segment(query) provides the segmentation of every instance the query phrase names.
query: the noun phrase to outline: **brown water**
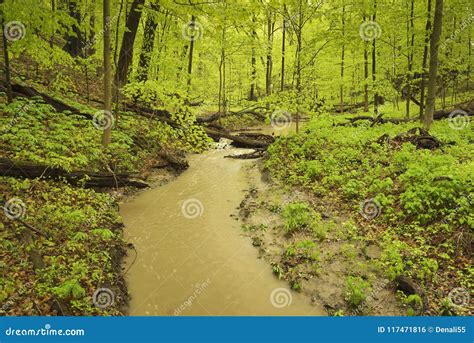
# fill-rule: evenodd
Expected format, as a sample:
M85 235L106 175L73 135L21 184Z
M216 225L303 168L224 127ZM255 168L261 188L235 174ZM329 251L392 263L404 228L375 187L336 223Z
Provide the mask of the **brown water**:
M249 239L241 235L240 223L229 215L238 213L237 208L244 196L244 190L248 187L242 166L252 162L222 158L227 154L241 152L246 150L231 149L227 150L214 150L189 157L190 168L173 181L163 186L144 191L121 206L121 213L126 226L125 231L126 239L134 244L138 252L137 259L127 274L128 287L132 297L129 310L129 315L323 315L323 310L311 305L308 298L289 290L288 285L274 276L268 263L258 259L257 249L253 247ZM128 261L130 265L134 257L133 251Z

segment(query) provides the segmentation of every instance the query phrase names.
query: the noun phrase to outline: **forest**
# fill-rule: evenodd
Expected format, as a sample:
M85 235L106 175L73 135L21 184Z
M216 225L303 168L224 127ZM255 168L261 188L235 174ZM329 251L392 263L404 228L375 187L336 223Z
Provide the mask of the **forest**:
M1 241L0 316L180 316L289 315L312 316L470 316L474 314L473 236L474 232L474 129L474 84L472 79L474 2L465 0L0 0L1 43L0 108L0 229Z

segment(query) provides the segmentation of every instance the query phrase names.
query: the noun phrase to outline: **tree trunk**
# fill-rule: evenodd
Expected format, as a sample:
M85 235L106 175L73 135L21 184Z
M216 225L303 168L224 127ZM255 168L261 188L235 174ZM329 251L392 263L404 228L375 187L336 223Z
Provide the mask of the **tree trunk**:
M226 109L226 80L225 57L226 59L225 50L226 29L224 25L222 31L221 40L221 44L222 44L220 57L219 74L219 113L225 113Z
M430 46L430 62L428 86L427 102L426 111L424 119L424 126L425 130L429 130L433 120L433 116L435 108L436 92L436 83L438 64L438 50L442 27L443 0L436 0L435 4L435 8L433 28L433 32L431 37Z
M257 100L256 93L256 76L257 72L256 67L256 54L255 43L257 36L255 29L256 28L252 28L252 36L251 57L251 83L250 87L249 100L251 101L255 101ZM254 15L252 18L252 25L255 26L256 18Z
M194 40L195 42L194 36L192 40L191 38L189 49L188 64L188 79L187 83L188 87L188 91L190 90L189 87L190 89L192 78L192 70L193 62L194 44ZM194 27L195 23L196 17L193 15L192 14L191 21L191 25L193 25Z
M366 41L364 44L364 105L364 111L367 112L369 111L369 101L368 82L369 73L368 62L368 44ZM363 19L364 23L366 21L366 17L364 15Z
M148 74L149 64L153 50L154 46L155 34L157 26L157 22L155 20L155 12L159 11L160 7L158 3L150 2L151 9L152 10L148 13L144 30L144 34L142 48L140 54L139 60L138 73L137 77L138 81L146 81L148 78Z
M344 67L345 47L344 41L345 37L345 6L343 3L342 10L342 37L341 58L341 76L340 97L340 105L341 113L344 113Z
M376 39L375 36L372 42L372 77L374 92L374 112L375 116L378 116L378 93L376 90ZM377 3L378 2L374 1L374 8L373 21L376 22L376 17Z
M282 44L281 55L282 53L281 62L281 83L280 87L281 91L284 91L285 77L285 56L286 32L286 28L287 22L285 18L286 12L286 5L284 5L282 29Z
M104 62L104 115L112 115L112 88L111 84L112 78L111 58L110 37L110 0L103 0L103 10L104 22L103 21L104 38L103 54ZM103 132L102 140L102 144L105 148L110 144L111 140L111 135L112 125L107 125Z
M297 97L301 97L301 61L302 39L303 18L302 5L302 0L299 0L298 21L298 27L296 31L297 39L297 80L296 84L297 92ZM296 123L295 128L297 134L299 131L299 106L297 106L296 117Z
M80 29L81 21L81 15L80 10L78 7L77 0L69 0L68 3L69 4L68 8L70 17L74 18L74 22L72 25L72 30L74 34L66 36L66 44L64 50L74 57L80 56L84 55L83 49L84 45L84 41L82 33Z
M117 88L121 88L126 84L128 75L128 69L132 62L133 54L133 49L136 35L141 16L143 5L145 0L134 0L131 5L130 12L127 18L126 25L126 30L124 33L122 40L122 44L120 50L119 57L116 74L115 75L115 83Z
M90 56L94 54L95 52L95 44L92 44L96 41L95 34L95 22L96 4L95 0L93 0L91 4L92 11L91 11L89 19L89 24L90 26L89 30L88 49L84 52L86 56Z
M411 5L409 25L407 21L407 46L409 43L408 59L407 64L408 64L407 87L406 111L406 117L408 118L410 115L410 100L412 96L411 91L411 85L413 64L414 48L414 41L415 37L414 26L414 0L411 0ZM411 41L408 39L411 32Z
M420 110L419 117L421 123L423 120L425 104L425 88L427 69L428 50L429 46L431 32L431 0L428 0L427 18L425 30L425 38L423 54L422 67L422 76L420 88Z
M3 13L4 12L0 13L1 19L2 40L3 44L3 49L5 64L4 71L5 69L6 86L7 102L10 103L13 101L13 97L11 84L10 67L8 52L8 44L6 36L4 33L4 20ZM3 0L0 0L0 4L3 4Z
M272 91L272 70L273 60L272 56L273 40L274 20L273 22L272 17L273 15L270 10L267 15L268 15L267 22L267 52L266 75L266 94L267 96L271 95Z

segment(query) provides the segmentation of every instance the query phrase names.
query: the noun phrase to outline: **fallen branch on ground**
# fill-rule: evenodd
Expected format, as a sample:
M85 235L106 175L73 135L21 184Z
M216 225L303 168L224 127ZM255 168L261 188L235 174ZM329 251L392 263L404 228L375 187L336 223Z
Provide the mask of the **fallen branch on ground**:
M256 150L254 151L249 153L234 155L228 155L224 156L224 158L239 159L254 159L263 157L266 151L264 150Z
M70 183L76 185L84 185L85 188L124 187L128 186L140 188L150 187L147 183L128 174L110 174L82 171L68 172L61 168L57 167L50 167L46 165L23 161L15 161L5 158L0 158L0 175L22 178L32 179L41 177L48 179L64 179Z

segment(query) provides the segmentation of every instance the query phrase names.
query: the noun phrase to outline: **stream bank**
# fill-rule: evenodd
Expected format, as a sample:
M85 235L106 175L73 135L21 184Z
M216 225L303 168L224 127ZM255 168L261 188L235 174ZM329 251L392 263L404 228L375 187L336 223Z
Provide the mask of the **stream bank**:
M384 278L376 267L376 262L381 252L376 242L363 240L357 233L357 228L353 226L346 213L331 206L330 202L314 198L302 191L287 186L271 178L261 159L245 165L245 174L250 188L240 206L239 216L243 224L242 229L258 251L259 257L272 266L273 273L280 279L287 281L288 285L313 303L324 308L327 315L404 315L405 313L396 297L395 284ZM314 232L307 231L291 233L285 233L284 211L289 205L307 203L315 209L314 216L318 218L318 230ZM356 280L371 280L373 284L363 289ZM358 292L365 292L366 299L359 302ZM355 281L348 287L347 279Z
M325 313L323 308L310 303L302 294L291 291L285 282L274 277L270 266L258 257L258 253L253 247L249 239L241 235L240 224L236 219L238 207L247 185L243 167L252 162L224 158L227 154L248 152L248 150L231 148L222 150L212 150L202 154L189 156L190 167L172 182L139 193L122 204L120 211L125 225L124 236L137 250L136 258L132 252L127 261L128 272L126 276L131 297L128 315L321 315Z

